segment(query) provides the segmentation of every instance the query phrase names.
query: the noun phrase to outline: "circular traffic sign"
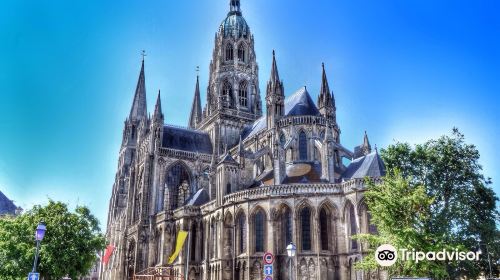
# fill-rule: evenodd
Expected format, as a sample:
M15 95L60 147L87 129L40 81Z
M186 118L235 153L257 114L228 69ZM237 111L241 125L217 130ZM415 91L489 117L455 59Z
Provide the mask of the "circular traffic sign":
M267 252L266 254L265 252L263 259L264 259L264 263L267 264L272 264L274 260L274 257L272 253Z
M272 280L272 276L268 276L264 279L267 280Z

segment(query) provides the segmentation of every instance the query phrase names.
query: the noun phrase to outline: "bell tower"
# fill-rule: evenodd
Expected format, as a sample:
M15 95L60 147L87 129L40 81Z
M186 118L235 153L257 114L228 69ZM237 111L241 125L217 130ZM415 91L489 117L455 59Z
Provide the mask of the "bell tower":
M197 128L208 132L211 136L215 154L221 155L225 147L231 148L238 144L240 135L244 126L252 123L262 115L262 107L259 88L258 69L254 47L254 38L247 23L242 14L239 0L230 0L230 8L228 14L221 24L215 36L215 44L209 70L209 80L207 90L207 102L203 111L203 117Z

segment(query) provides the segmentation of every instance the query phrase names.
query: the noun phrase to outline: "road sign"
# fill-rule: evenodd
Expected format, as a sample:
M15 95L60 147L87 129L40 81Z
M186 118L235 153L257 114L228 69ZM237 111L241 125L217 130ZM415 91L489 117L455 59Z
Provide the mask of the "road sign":
M39 278L40 274L38 273L30 273L29 272L28 277L27 279L30 280L39 280Z
M268 264L273 264L274 258L273 254L268 252L266 254L265 252L263 259L264 259L264 263L270 265Z
M271 276L273 273L273 265L265 265L264 268L264 274L267 276Z
M273 280L272 276L267 276L266 275L265 280Z

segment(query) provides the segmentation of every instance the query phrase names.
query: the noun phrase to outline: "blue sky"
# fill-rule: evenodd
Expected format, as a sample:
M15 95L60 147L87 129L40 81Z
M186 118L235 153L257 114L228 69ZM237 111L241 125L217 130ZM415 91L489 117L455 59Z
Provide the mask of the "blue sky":
M208 67L212 52L214 35L227 12L229 0L173 1L169 0L131 1L62 0L46 1L3 0L0 16L0 189L23 208L46 202L47 198L88 205L99 218L104 227L124 121L129 111L140 66L140 51L146 49L146 76L149 110L153 108L157 90L161 88L164 113L168 123L186 125L195 84L195 66L200 65L201 89L206 88ZM272 50L276 49L279 68L287 96L305 84L316 99L320 86L321 62L325 63L331 87L335 92L342 143L351 148L361 143L364 129L368 131L372 143L384 148L396 140L417 143L449 133L455 125L465 134L468 142L476 144L481 153L485 174L493 178L495 191L499 194L500 164L498 148L500 111L500 19L497 15L500 5L497 1L386 1L356 1L242 0L243 13L255 36L262 94L269 76Z

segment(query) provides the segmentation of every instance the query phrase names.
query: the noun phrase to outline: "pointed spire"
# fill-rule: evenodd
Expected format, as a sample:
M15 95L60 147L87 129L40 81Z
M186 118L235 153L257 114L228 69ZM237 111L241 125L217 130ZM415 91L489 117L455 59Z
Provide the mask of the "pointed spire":
M154 121L155 120L158 120L163 119L163 116L161 104L161 94L159 89L156 102L155 109L153 116Z
M372 150L367 133L366 131L365 131L363 143L362 148L365 155L370 154Z
M202 114L201 103L200 92L199 81L199 77L197 74L197 78L194 97L192 105L191 112L189 120L189 127L195 129L201 121Z
M273 58L271 71L270 82L274 83L275 84L280 82L280 81L277 64L275 55L275 51L273 49Z
M321 85L320 94L318 98L318 107L329 107L333 106L333 101L332 97L333 93L331 95L330 91L324 63L322 63L322 81Z
M141 120L147 118L146 92L145 84L144 61L144 53L143 55L142 64L135 93L133 102L129 118L129 120Z

